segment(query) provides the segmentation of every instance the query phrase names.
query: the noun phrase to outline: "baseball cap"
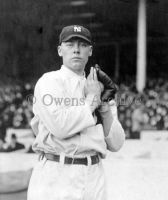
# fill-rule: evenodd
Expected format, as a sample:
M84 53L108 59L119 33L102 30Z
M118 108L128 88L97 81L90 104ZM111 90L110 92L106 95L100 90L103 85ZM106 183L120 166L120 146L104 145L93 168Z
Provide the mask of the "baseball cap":
M90 31L86 28L82 26L78 25L69 25L71 26L67 26L63 28L60 34L59 39L59 44L61 44L63 42L67 41L72 38L75 37L81 38L85 40L86 41L91 44L92 42L91 35Z

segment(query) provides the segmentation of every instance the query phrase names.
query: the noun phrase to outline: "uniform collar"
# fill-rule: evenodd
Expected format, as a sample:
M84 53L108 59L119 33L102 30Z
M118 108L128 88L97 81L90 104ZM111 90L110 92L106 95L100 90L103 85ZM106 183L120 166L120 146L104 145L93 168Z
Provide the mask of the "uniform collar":
M60 70L64 73L63 74L66 78L70 78L75 79L81 81L79 80L84 80L85 78L85 71L84 74L81 76L79 75L74 72L64 65L62 65Z

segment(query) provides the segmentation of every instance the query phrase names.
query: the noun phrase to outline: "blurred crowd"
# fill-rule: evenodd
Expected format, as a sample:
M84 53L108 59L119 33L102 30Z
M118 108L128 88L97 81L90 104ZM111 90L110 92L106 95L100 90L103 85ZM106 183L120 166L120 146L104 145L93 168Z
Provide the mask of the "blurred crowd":
M20 83L11 83L13 84L0 85L0 138L3 142L5 140L6 132L7 128L30 128L29 122L33 116L32 111L32 105L30 102L30 98L33 93L33 85L29 83L22 84Z
M125 130L127 138L138 138L141 130L168 130L168 83L166 79L162 78L151 78L147 80L146 87L142 93L139 93L136 91L135 82L132 78L127 77L126 80L119 83L119 91L116 97L117 102L119 110L119 118ZM32 111L32 101L31 97L33 96L34 84L30 83L14 83L10 84L0 84L0 137L1 141L5 141L6 132L7 128L30 128L30 121L33 116Z
M165 77L159 78L148 78L145 89L142 93L138 93L135 86L135 80L127 78L127 81L120 84L120 88L119 92L117 96L117 100L119 108L119 118L125 130L127 138L139 138L139 134L141 130L168 130L168 82Z

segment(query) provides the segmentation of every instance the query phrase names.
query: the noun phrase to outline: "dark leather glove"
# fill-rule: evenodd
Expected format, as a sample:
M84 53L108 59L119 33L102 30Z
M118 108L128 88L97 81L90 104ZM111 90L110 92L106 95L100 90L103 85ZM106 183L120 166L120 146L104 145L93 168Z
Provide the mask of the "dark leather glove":
M109 101L110 100L115 98L115 95L118 90L118 87L117 86L111 79L107 74L100 69L99 65L96 64L95 66L97 73L98 81L100 81L104 86L104 90L101 95L101 100L105 102Z

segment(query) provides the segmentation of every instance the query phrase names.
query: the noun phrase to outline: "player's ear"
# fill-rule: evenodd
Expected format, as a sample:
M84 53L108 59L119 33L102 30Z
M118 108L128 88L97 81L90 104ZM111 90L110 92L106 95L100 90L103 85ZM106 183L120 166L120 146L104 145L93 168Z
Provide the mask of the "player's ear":
M92 56L93 46L89 46L90 50L89 51L89 56Z
M57 47L58 53L58 54L61 58L62 56L62 49L60 45Z

